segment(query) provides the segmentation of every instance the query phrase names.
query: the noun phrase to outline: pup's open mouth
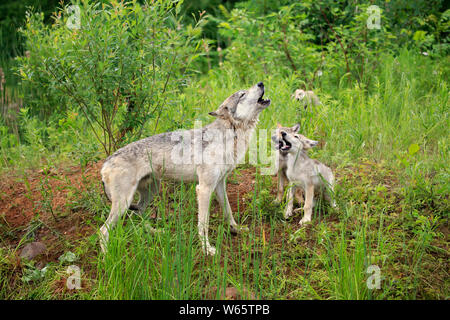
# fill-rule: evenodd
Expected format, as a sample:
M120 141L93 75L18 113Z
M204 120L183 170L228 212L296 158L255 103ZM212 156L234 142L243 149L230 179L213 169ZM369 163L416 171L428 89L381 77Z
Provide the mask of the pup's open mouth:
M261 105L265 107L269 106L271 101L270 99L263 99L264 93L264 89L260 97L257 102Z
M291 143L290 143L283 138L279 142L279 150L284 151L289 151L292 146Z

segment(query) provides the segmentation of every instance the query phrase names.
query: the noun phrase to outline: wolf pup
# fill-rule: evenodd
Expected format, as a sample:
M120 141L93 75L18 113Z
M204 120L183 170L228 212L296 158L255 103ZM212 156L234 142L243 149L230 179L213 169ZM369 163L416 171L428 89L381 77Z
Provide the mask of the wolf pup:
M305 91L301 89L297 89L291 97L300 102L301 104L305 110L310 106L318 106L322 104L317 96L314 92L309 90Z
M327 200L328 200L334 208L336 205L330 194L334 192L334 176L331 169L318 161L308 157L307 150L317 145L317 141L311 140L297 133L298 129L295 125L290 131L283 128L278 128L275 136L272 137L273 141L278 144L279 151L286 153L285 162L285 174L289 184L289 189L287 197L287 204L284 216L287 219L293 214L293 202L296 189L300 188L304 190L305 197L304 210L304 217L300 220L300 225L306 224L304 223L311 221L312 211L314 204L314 192L322 192Z
M277 173L278 186L277 193L276 202L281 203L283 199L285 188L288 182L286 174L287 166L287 160L288 150L284 141L282 140L278 141L276 136L272 136L272 139L275 143L274 147L278 150L279 156L278 160ZM292 134L298 133L301 124L297 124L292 127L282 127L282 125L277 122L277 131L282 130L285 132ZM298 188L295 193L295 198L299 204L303 203L303 194L302 190ZM304 136L299 135L303 138Z
M100 243L102 251L106 251L110 231L124 213L130 207L135 191L141 195L137 207L143 211L153 197L159 190L160 180L166 178L184 182L197 181L196 192L198 203L198 231L204 252L209 255L214 255L216 250L208 241L209 208L212 191L216 194L218 201L228 221L232 232L237 233L239 229L233 217L226 191L226 178L232 171L245 157L250 138L254 131L257 124L260 112L270 105L270 100L263 99L264 91L264 84L260 82L247 90L241 90L228 97L219 107L216 111L208 113L216 118L216 120L202 128L164 133L146 138L130 144L118 150L105 161L101 170L101 174L105 192L112 203L109 216L105 223L100 230ZM209 161L222 152L227 161ZM224 136L231 137L227 142L226 149L222 139L216 138ZM181 159L178 154L181 148L183 155ZM210 152L206 158L206 151Z

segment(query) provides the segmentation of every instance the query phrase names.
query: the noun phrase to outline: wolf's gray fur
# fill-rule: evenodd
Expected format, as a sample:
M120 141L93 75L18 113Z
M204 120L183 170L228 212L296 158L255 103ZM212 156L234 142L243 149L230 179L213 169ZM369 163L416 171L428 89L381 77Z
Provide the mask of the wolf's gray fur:
M299 124L291 128L281 127L279 124L276 135L271 138L278 146L280 153L284 153L283 168L283 173L289 184L289 188L285 216L286 219L292 215L293 209L294 194L298 188L302 189L305 193L304 216L299 223L302 224L311 221L312 211L314 203L314 192L316 191L324 194L325 198L330 201L333 207L337 206L329 194L334 192L334 176L330 168L316 160L309 158L306 151L319 143L297 133Z
M137 208L143 210L152 199L154 194L158 192L161 179L171 179L184 182L197 181L196 191L198 203L198 230L205 254L215 255L215 248L210 245L208 238L209 204L212 192L215 191L219 203L229 222L232 232L238 232L239 229L233 217L226 193L226 177L245 156L250 138L257 124L260 112L270 105L270 100L263 100L264 86L262 81L249 89L236 92L226 99L216 111L210 113L216 120L202 128L163 133L140 140L123 147L107 158L101 170L102 178L107 196L112 202L111 211L107 220L100 230L102 251L106 252L109 235L109 231L117 222L119 218L130 206L135 192L139 191L140 199ZM207 157L205 151L210 153L208 159L223 156L234 161L201 161ZM231 135L232 141L231 148L224 148L223 140L216 136L225 137ZM178 157L180 149L183 154L182 158ZM185 154L186 150L194 151Z

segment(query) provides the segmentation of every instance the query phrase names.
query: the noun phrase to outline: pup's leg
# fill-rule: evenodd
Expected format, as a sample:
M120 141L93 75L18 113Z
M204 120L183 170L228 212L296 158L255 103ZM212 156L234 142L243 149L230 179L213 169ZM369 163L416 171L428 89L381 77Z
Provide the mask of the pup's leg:
M314 186L311 182L311 184L307 185L305 191L305 199L304 212L304 216L301 220L299 224L302 225L307 222L311 221L312 212L314 196Z
M281 203L283 198L285 186L287 181L287 178L283 170L279 170L278 173L278 186L277 197L276 201L280 203Z
M299 188L297 188L295 194L295 199L297 200L298 204L300 204L304 203L304 196L303 189Z
M222 210L227 219L230 226L230 230L232 234L237 234L241 231L238 225L235 221L232 212L227 195L226 188L226 179L224 178L220 181L219 181L215 189L216 196Z
M291 185L287 188L289 188L287 196L287 203L285 211L284 218L287 219L292 215L293 211L294 196L296 188L294 185Z
M334 191L334 183L335 185L334 175L331 173L330 177L328 179L327 183L328 183L326 190L324 190L324 198L330 203L333 208L336 208L335 194Z
M333 187L330 186L329 190L325 190L324 195L325 200L326 200L330 203L331 207L335 208L337 207L336 203L334 199L334 192ZM333 195L333 196L331 195L332 193Z
M196 191L197 195L199 211L198 220L198 229L200 240L202 244L203 251L208 255L215 255L216 249L210 245L208 237L209 215L209 209L211 194L215 187L203 182L199 178L199 183L196 187Z
M111 179L110 185L108 189L111 190L111 198L112 204L110 213L105 223L100 229L100 244L102 252L105 253L107 250L107 245L109 238L109 231L114 227L118 220L125 212L129 206L133 198L134 193L137 187L137 183L130 180L129 175L121 175L115 177Z

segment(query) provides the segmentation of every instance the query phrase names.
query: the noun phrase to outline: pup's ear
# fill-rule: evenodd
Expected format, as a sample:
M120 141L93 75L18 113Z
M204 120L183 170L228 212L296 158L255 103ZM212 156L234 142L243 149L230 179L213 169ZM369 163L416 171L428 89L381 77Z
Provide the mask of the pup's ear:
M297 124L292 127L292 131L297 133L300 129L300 124Z
M277 122L277 128L282 128L282 125L281 124Z

